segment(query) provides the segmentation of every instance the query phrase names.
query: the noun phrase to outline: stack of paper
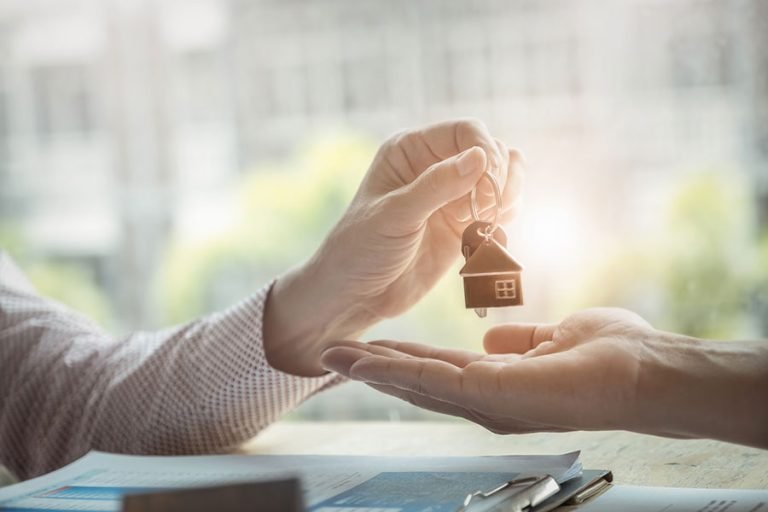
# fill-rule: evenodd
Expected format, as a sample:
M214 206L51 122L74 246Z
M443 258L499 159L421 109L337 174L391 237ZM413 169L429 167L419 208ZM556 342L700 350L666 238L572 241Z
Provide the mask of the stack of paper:
M184 488L269 479L278 476L300 476L309 510L322 512L341 511L365 512L387 510L410 512L453 512L468 493L478 490L490 490L507 481L527 475L550 474L561 483L582 473L577 452L556 456L430 457L293 456L250 456L240 455L218 456L144 457L92 452L81 459L53 473L0 490L0 511L56 510L79 511L119 511L121 495L128 493L142 493L171 488Z

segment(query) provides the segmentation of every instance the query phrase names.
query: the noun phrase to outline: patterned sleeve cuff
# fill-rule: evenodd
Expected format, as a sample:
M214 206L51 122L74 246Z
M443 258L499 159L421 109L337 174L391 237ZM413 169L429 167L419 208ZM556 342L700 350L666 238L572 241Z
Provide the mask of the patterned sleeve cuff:
M244 442L319 391L335 385L344 379L334 374L311 378L287 374L272 367L267 361L263 341L263 317L265 306L273 281L256 293L225 311L211 316L206 338L214 341L219 350L207 351L211 358L203 362L207 388L199 409L201 416L216 419L215 425L199 422L206 427L206 437L211 434L210 427L215 428L213 438L217 444L232 446Z

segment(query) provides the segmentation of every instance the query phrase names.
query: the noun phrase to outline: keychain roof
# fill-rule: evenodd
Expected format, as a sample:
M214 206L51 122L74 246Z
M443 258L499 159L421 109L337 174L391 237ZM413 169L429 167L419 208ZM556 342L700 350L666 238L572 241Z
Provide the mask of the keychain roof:
M516 273L522 272L523 268L508 252L503 246L493 239L489 239L481 244L471 256L467 260L465 264L460 271L461 277Z

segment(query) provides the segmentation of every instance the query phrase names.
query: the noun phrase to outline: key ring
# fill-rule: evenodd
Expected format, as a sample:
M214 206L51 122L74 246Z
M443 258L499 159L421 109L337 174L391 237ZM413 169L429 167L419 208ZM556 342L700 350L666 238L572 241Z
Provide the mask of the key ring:
M502 209L502 196L499 183L497 179L492 172L486 171L484 175L492 184L496 201L496 206L492 223L485 230L484 236L489 239L498 227L498 223L499 213ZM477 187L472 189L470 196L470 203L471 213L474 221L481 221L477 205Z

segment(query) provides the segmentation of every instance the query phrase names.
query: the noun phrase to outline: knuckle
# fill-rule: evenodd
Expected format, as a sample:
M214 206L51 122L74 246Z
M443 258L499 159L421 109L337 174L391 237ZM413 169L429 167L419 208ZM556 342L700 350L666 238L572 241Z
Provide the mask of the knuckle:
M479 143L479 139L485 139L488 132L486 126L481 120L474 118L463 118L456 121L455 128L458 141L463 141L472 145L476 145ZM483 142L482 146L487 146L487 144Z
M418 131L411 129L405 129L396 133L389 138L388 142L391 147L397 147L401 148L405 147L409 147L414 144L419 135Z
M396 146L401 142L403 138L408 132L408 130L401 130L394 133L387 138L384 144L385 147L389 147Z
M523 163L524 159L522 153L519 149L515 148L509 148L508 152L510 164L515 164L519 165Z
M474 396L478 396L482 395L481 383L483 382L485 376L486 368L482 363L472 362L464 367L463 371L468 393Z
M483 121L477 118L473 117L465 117L457 120L456 125L457 129L462 130L468 133L473 132L478 132L482 133L487 131L487 127Z
M421 139L422 135L417 131L411 130L407 130L401 134L399 145L405 150L413 150L416 148L418 148L421 143Z
M495 143L504 165L504 171L506 171L506 167L512 162L510 154L510 150L509 150L504 142L497 138L494 138Z
M424 379L425 365L421 364L418 369L418 372L414 391L420 395L425 394Z
M440 180L437 173L433 172L429 172L424 175L425 188L427 193L431 196L440 193Z
M398 217L404 206L407 200L404 196L402 189L398 189L378 199L369 209L368 214L371 219L381 219L385 221Z
M407 131L403 130L390 135L381 145L378 153L381 155L390 156L399 154L402 150L403 142L408 133Z

